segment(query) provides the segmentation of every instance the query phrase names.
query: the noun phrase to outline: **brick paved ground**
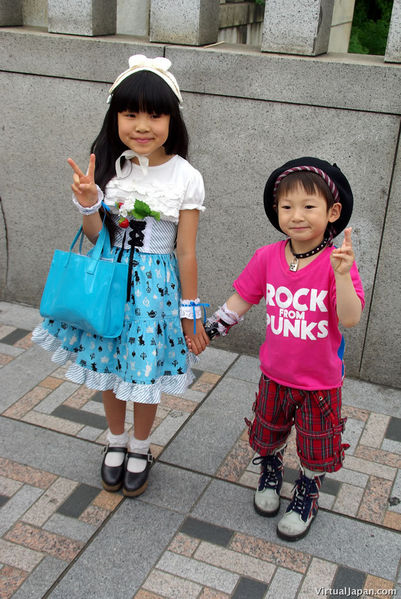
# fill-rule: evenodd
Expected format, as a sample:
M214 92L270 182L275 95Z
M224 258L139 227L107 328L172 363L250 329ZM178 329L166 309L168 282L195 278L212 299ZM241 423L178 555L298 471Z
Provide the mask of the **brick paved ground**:
M244 417L249 415L258 380L258 359L211 348L203 354L192 388L181 398L165 395L158 409L152 437L152 451L157 459L146 494L134 501L101 489L99 471L107 426L99 393L67 381L64 368L54 366L45 352L31 343L31 331L40 318L34 309L0 302L0 415L2 443L0 454L0 598L78 597L156 599L273 599L312 598L336 593L341 596L401 596L399 564L401 544L401 391L356 381L345 381L343 414L348 417L345 439L350 444L343 470L327 476L322 489L319 515L307 538L293 544L280 541L275 534L276 519L264 519L254 513L251 502L258 475L247 440ZM285 480L282 493L284 510L299 468L292 435L285 456ZM128 409L126 427L132 427L133 412Z

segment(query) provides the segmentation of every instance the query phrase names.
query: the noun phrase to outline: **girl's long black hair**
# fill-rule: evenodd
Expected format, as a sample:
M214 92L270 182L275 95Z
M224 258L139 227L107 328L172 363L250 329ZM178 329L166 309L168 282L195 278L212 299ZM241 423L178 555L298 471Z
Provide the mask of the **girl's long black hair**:
M147 71L140 71L125 78L114 91L99 134L92 144L90 152L96 155L95 181L104 192L107 183L116 175L115 164L118 157L129 148L121 142L118 133L118 113L128 110L134 112L146 112L150 114L163 114L170 115L169 134L164 146L167 155L177 154L186 159L188 152L188 133L181 112L178 99L165 81L154 73ZM111 220L106 212L106 223L112 235L114 231Z

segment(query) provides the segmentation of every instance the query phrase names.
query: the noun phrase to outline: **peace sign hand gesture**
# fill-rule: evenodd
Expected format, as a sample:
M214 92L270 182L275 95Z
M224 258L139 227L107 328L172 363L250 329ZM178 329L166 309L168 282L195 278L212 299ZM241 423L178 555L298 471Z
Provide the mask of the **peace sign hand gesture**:
M73 170L74 171L73 178L73 183L71 186L73 192L79 204L85 207L90 207L97 203L98 199L98 193L94 178L95 168L95 160L96 162L95 154L91 154L90 157L87 174L85 175L74 161L69 157L67 161Z
M333 269L335 274L342 275L348 274L354 262L355 258L351 238L352 227L344 229L344 240L340 248L335 248L331 254L330 258Z

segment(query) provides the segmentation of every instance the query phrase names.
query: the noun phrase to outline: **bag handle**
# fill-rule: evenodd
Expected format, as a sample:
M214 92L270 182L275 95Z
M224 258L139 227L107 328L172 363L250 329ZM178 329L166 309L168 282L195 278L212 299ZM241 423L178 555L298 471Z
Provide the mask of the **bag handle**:
M99 259L102 252L103 248L110 249L110 241L107 234L107 228L103 223L103 226L99 233L96 243L94 247L93 256L97 259ZM70 251L73 251L74 247L78 240L81 236L79 250L80 254L82 251L83 236L84 234L82 225L78 231L70 247Z
M83 232L83 227L81 226L75 236L74 239L71 244L70 247L69 251L72 252L77 241L80 236L81 236L79 249L79 253L82 253Z
M95 270L97 262L99 261L104 250L106 254L109 254L111 250L110 239L108 230L103 219L103 223L102 228L99 233L95 246L94 246L91 258L91 265L87 270L88 274L92 274ZM70 247L70 253L72 252L79 238L80 238L79 252L82 253L82 249L83 237L84 233L83 231L83 227L81 226L76 234L72 243Z

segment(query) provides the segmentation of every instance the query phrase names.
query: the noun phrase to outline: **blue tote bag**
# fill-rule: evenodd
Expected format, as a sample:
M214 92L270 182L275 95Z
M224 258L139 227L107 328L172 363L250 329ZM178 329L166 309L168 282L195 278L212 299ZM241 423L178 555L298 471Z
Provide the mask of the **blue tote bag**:
M95 245L88 255L82 255L83 228L81 227L75 237L68 252L55 249L42 297L40 307L40 316L61 321L90 333L109 338L114 338L120 335L122 330L127 292L128 264L113 261L110 255L110 240L107 228L104 223ZM74 253L73 248L80 237L79 253Z

